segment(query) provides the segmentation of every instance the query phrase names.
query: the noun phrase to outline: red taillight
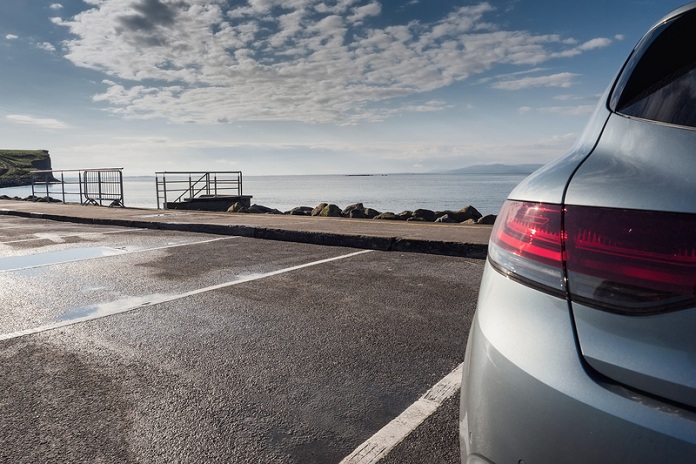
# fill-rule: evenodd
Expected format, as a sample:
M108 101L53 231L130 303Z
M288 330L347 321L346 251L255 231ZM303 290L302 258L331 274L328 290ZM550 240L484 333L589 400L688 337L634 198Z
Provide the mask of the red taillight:
M489 257L494 266L506 275L543 290L596 308L632 314L643 314L688 307L696 305L696 215L576 206L565 206L508 201L503 207L492 232Z
M603 309L631 313L647 313L687 307L696 305L696 215L645 211L569 206L565 214L567 269L571 298L576 301Z
M529 284L553 293L563 294L565 288L562 258L561 219L561 207L557 205L539 204L511 201L504 204L493 229L489 249L489 258L498 270L511 277L522 280Z

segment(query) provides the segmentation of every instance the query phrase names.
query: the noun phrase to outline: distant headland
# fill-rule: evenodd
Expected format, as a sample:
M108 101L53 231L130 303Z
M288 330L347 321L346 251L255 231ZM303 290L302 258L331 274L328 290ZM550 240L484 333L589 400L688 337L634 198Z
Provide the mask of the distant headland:
M6 149L0 149L0 188L27 185L31 184L30 170L48 170L52 169L50 156L48 150L28 150Z

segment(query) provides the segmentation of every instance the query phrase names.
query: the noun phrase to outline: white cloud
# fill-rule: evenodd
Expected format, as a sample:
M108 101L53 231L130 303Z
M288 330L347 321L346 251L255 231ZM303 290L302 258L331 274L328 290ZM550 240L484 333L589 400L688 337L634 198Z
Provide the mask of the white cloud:
M519 79L502 80L492 85L493 88L504 90L520 90L535 87L554 87L567 88L573 86L572 79L577 76L577 74L565 72L567 73L559 73L551 75L535 77L527 77Z
M20 115L12 114L10 115L6 115L6 119L11 122L21 124L31 125L36 126L40 128L47 129L66 129L70 127L67 123L61 121L56 119L42 118L36 118L31 116L25 115Z
M590 50L607 47L612 43L612 39L602 38L595 38L584 43L579 46L578 49L584 51Z
M48 42L43 42L41 43L37 43L36 46L40 49L50 52L55 52L56 50L55 46Z
M554 53L551 56L554 58L568 58L577 56L585 52L601 48L607 47L613 43L612 39L604 38L596 38L587 41L581 44L576 47L566 50Z
M378 2L374 2L363 6L357 7L352 10L352 15L347 19L351 22L356 22L361 21L368 17L374 16L378 16L381 11L381 6Z
M63 8L63 5L59 3L54 3L50 5L50 8L54 10L59 10Z
M11 34L6 34L5 37L5 39L10 40L15 40L19 38L17 35Z
M579 116L591 115L595 109L595 105L582 105L580 106L574 106L552 107L548 107L540 108L539 111L543 113L558 114L562 115Z
M577 46L577 41L556 35L536 35L526 31L503 30L484 20L495 9L489 2L458 8L440 20L429 24L417 21L381 28L367 26L376 22L366 20L385 13L375 0L249 0L241 6L229 9L228 2L155 0L135 0L126 6L122 0L89 0L92 7L70 19L53 19L54 23L67 27L74 37L66 42L66 57L76 65L104 72L106 91L93 97L115 113L131 118L163 118L173 122L215 123L245 120L289 120L316 123L350 124L363 121L379 120L401 111L422 111L418 105L394 111L389 101L439 89L502 65L535 66L555 58L569 57L608 45L607 39L594 39ZM522 88L534 86L570 87L573 74L562 73L550 76L498 82L498 88Z
M576 95L558 95L552 98L556 99L554 100L564 101L585 100L588 98Z

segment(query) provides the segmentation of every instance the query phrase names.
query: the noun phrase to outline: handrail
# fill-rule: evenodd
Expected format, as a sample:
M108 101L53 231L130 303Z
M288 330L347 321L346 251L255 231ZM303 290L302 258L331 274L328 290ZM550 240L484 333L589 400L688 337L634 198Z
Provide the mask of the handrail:
M177 197L170 203L179 203L202 197L243 196L242 171L160 171L155 173L156 180L157 204L157 209L168 209L169 197Z
M88 169L56 170L36 170L31 172L32 197L43 198L47 201L51 200L51 194L60 195L64 204L70 196L78 196L77 201L83 205L89 204L103 206L106 201L110 207L124 207L122 168L92 168ZM45 197L37 197L38 190L45 191ZM55 178L58 174L60 179Z

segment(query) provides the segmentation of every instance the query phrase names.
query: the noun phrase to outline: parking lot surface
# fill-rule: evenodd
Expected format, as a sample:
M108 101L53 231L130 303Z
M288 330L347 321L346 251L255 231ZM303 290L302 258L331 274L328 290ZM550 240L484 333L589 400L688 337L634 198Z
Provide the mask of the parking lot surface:
M382 446L378 433L409 410L461 364L484 261L464 257L331 246L202 233L72 223L6 215L0 216L0 371L0 462L256 462L277 463L388 462L458 462L456 394L441 395L441 404L391 449L371 457L357 450Z

